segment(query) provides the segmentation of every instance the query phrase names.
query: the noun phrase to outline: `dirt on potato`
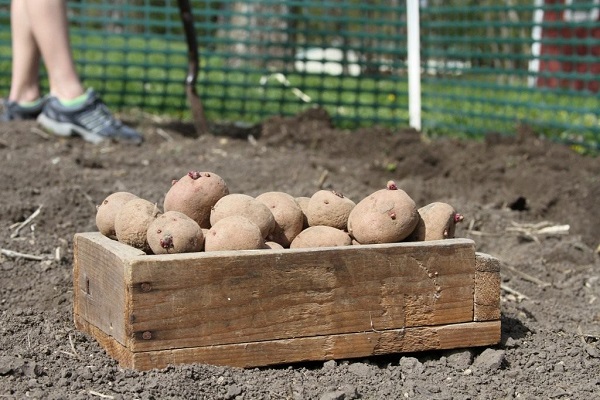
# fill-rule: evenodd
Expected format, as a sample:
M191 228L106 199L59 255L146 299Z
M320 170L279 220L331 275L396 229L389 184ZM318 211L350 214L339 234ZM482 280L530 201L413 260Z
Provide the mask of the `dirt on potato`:
M0 123L0 230L0 397L4 399L355 399L593 399L600 391L600 260L596 250L600 244L600 159L578 155L566 146L541 139L533 132L516 128L512 137L491 133L482 141L424 138L413 130L375 128L352 131L333 129L326 112L314 109L292 118L274 118L245 132L216 126L213 135L191 138L192 125L135 116L122 116L142 131L147 141L139 147L124 147L110 144L90 145L78 139L53 138L41 132L34 122ZM341 191L350 198L361 199L393 179L421 207L436 200L451 203L464 218L455 235L475 240L477 250L501 259L502 338L498 346L414 353L248 369L195 364L142 372L121 369L93 338L74 329L72 310L73 234L95 230L95 207L112 192L127 191L160 205L172 182L192 170L213 171L227 181L230 191L254 196L267 191L284 191L296 197L309 196L321 189Z

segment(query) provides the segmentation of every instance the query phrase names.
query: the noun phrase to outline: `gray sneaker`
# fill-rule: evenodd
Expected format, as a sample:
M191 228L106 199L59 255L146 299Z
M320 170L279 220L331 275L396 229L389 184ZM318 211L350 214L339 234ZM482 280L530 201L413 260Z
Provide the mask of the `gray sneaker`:
M4 122L8 121L19 120L31 120L36 119L41 112L44 105L44 99L39 103L32 106L22 106L16 102L5 99L1 99L0 102L2 106L2 112L0 115L0 121Z
M41 113L36 120L47 130L59 136L66 136L79 135L86 141L96 144L108 140L130 144L142 144L143 136L135 130L125 125L120 121L114 118L106 106L92 88L87 91L88 98L83 105L76 107L69 107L62 105L56 97L50 96L46 102Z

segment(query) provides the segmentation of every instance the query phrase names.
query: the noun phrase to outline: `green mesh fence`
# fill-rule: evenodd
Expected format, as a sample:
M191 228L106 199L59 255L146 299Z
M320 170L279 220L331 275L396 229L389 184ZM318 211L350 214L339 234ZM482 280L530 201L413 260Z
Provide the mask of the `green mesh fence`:
M319 105L327 108L340 127L378 124L407 125L406 79L403 72L406 58L404 8L399 1L245 1L195 1L191 0L201 57L201 70L198 80L198 89L208 119L257 122L270 115L292 115L308 107ZM183 83L187 71L186 46L176 1L97 1L73 2L69 3L73 49L82 78L86 84L97 89L109 105L117 107L137 107L150 112L174 112L189 117ZM0 18L3 22L0 37L0 91L8 92L10 73L9 0L0 0Z
M314 105L326 107L339 127L381 125L408 126L408 109L406 33L406 2L397 0L331 0L191 1L201 60L197 87L209 120L258 122L271 115L291 115ZM524 124L555 139L598 150L600 139L599 105L600 26L597 0L513 0L510 6L489 0L472 5L464 1L421 0L422 130L442 134L480 136L489 132L513 133ZM95 1L69 1L72 46L84 84L96 88L110 106L118 108L140 108L151 113L170 113L182 118L191 118L183 84L187 69L186 46L177 1ZM10 85L10 57L9 0L0 0L0 93L7 93Z
M512 133L520 126L531 126L536 130L561 141L598 149L600 140L599 98L600 68L600 4L595 0L583 1L534 0L528 1L513 1L511 7L491 1L478 2L478 6L452 5L444 1L429 1L426 7L421 7L421 55L424 72L422 76L423 116L423 129L439 132L462 132L469 135L478 135L489 132Z

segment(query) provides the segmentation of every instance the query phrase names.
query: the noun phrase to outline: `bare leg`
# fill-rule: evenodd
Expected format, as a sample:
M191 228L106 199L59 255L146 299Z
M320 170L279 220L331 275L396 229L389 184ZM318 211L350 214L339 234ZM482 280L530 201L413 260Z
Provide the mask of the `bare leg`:
M12 76L9 100L20 102L24 102L36 100L40 97L39 79L40 52L31 29L31 22L27 13L26 2L21 0L12 0L11 5L12 62Z
M69 39L65 0L12 0L13 3L24 3L29 23L30 33L33 37L44 60L49 79L50 93L59 98L65 100L72 99L83 94L84 90L76 70L71 51Z

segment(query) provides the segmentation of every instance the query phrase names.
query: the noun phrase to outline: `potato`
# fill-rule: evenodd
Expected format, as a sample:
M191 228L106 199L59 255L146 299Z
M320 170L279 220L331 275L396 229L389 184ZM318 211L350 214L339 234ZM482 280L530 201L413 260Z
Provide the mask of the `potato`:
M147 200L141 198L137 198L129 201L122 206L118 212L115 219L115 232L118 241L149 253L151 250L147 240L147 232L150 225L158 216L162 214L156 205Z
M244 216L238 215L233 215L221 219L210 228L205 239L205 251L236 250L265 249L265 242L260 229L256 224Z
M96 218L95 219L98 230L103 235L116 240L115 225L115 218L119 210L124 204L130 200L138 198L138 196L129 192L120 191L108 195L97 208Z
M348 230L351 236L358 242L362 244L391 243L402 241L411 234L418 222L419 216L415 202L403 190L399 189L393 181L389 181L386 189L378 190L360 201L353 209L348 218Z
M309 200L310 202L310 197L304 196L300 196L295 198L296 201L300 207L303 213L303 229L309 228L308 227L308 220L306 214L308 206Z
M356 206L355 202L338 192L327 190L319 190L311 196L306 213L309 226L325 225L346 231L348 217L351 211Z
M266 243L265 241L265 249L284 249L284 247L280 244L276 242L271 241L267 241Z
M198 252L202 250L204 246L204 235L198 223L183 213L176 211L167 211L150 223L147 233L147 240L151 249L154 254L166 254L179 253Z
M348 246L352 244L352 240L348 233L342 230L329 226L311 226L300 233L292 242L290 246L291 249L300 248L332 247L341 246Z
M234 215L242 216L247 218L258 226L264 239L267 238L268 234L275 228L275 220L273 215L267 206L253 197L245 194L234 193L222 197L212 208L210 216L210 224L212 226L222 219Z
M201 228L210 228L210 217L211 209L219 199L230 193L224 180L216 174L211 172L203 172L191 171L180 179L174 182L169 190L166 194L164 201L164 211L178 211L185 214L197 222Z
M454 207L447 203L441 202L434 202L418 209L419 219L417 226L411 234L408 239L414 241L419 241L440 240L455 237L455 225L463 220L463 216L455 211Z
M294 197L286 193L273 191L260 194L256 199L266 205L269 209L274 217L275 222L273 230L267 237L270 241L277 242L285 248L289 247L294 238L303 230L304 217L301 209Z

